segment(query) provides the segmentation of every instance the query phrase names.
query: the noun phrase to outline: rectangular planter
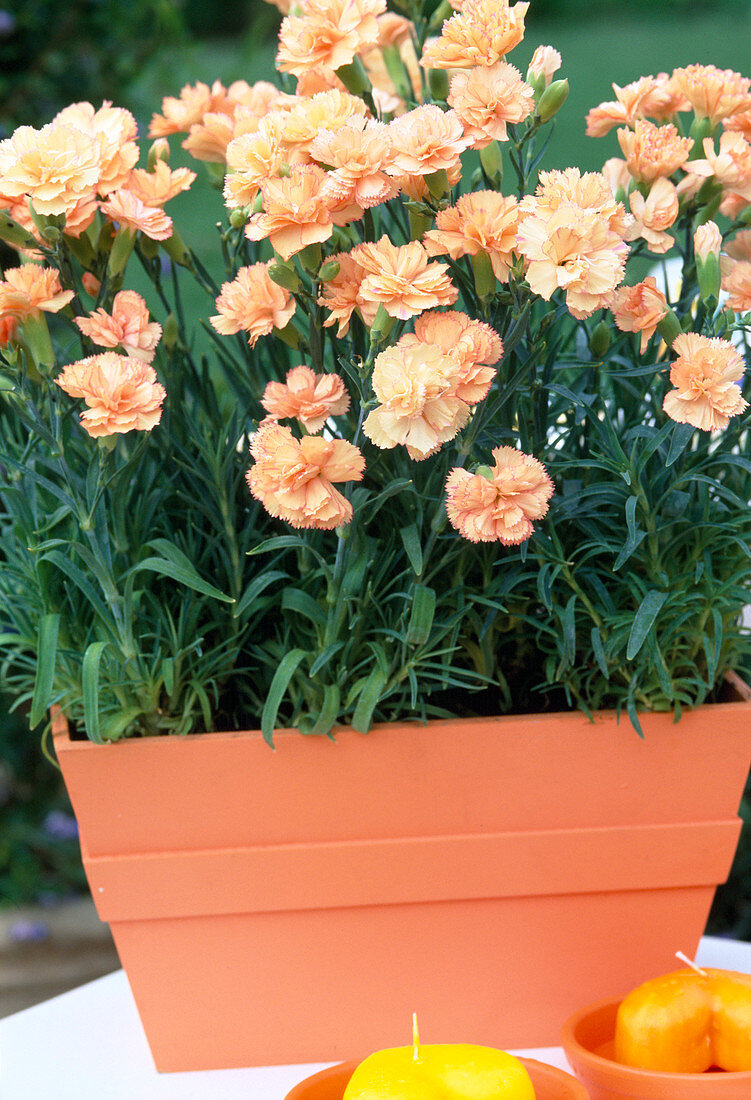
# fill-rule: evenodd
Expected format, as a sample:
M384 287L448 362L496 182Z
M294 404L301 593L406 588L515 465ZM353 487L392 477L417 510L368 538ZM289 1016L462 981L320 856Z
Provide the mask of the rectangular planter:
M556 1044L565 1017L589 1001L620 994L648 977L673 968L675 951L695 952L716 887L728 874L740 829L737 813L751 758L751 696L742 684L745 699L698 708L674 724L670 714L644 715L645 740L614 715L550 714L380 726L366 736L342 729L333 741L278 730L273 753L256 731L133 740L105 746L70 739L64 718L55 722L55 747L79 823L86 872L101 919L109 922L158 1068L163 1071L357 1059L378 1048L408 1043L415 1010L424 1042L470 1042L508 1048Z

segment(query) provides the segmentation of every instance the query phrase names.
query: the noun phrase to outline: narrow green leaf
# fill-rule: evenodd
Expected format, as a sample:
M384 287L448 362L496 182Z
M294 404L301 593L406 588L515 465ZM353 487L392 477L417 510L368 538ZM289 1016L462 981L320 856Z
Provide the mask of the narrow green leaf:
M273 733L279 708L291 680L300 664L307 654L301 649L293 649L285 654L280 663L272 680L262 713L261 725L263 736L269 745L273 748Z
M128 576L141 571L150 571L162 576L167 576L181 584L208 597L227 603L235 603L234 598L223 593L217 588L206 581L200 576L186 558L186 564L181 564L163 557L148 557L131 568L124 576Z
M99 720L99 670L102 655L107 643L102 641L98 641L90 644L87 648L82 661L82 687L84 718L85 729L90 740L99 744L103 743Z
M671 467L685 450L694 433L694 429L692 425L688 424L679 424L674 427L666 461L666 466Z
M633 536L628 534L626 540L617 557L613 565L613 571L617 572L639 546L646 536L647 532L637 527Z
M668 593L655 589L650 589L643 598L634 618L629 636L626 654L627 660L632 660L640 651L656 619L658 614L668 597Z
M577 598L576 593L570 597L562 614L560 617L563 631L563 657L565 662L572 665L575 656L576 644L575 607Z
M247 556L254 556L282 549L289 549L302 550L314 557L322 568L326 576L331 576L329 564L325 558L315 549L304 541L300 536L284 535L268 539L248 551Z
M60 619L60 615L52 613L43 616L38 629L37 642L37 665L29 719L30 725L33 729L44 717L51 703Z
M608 680L610 674L599 628L595 626L591 631L591 639L594 655L601 672L604 677Z
M380 668L374 668L368 677L359 696L351 722L353 728L357 731L363 733L369 732L372 724L373 713L379 701L386 682L386 677Z
M310 679L314 678L317 674L345 645L344 641L336 641L323 649L317 656L310 668L309 673Z
M409 624L406 637L407 644L414 645L424 644L429 638L434 616L436 604L436 594L433 588L422 585L415 585Z
M420 576L423 569L423 558L421 542L418 530L416 524L410 524L400 529L400 535L404 548L413 570L416 576Z
M141 707L135 705L123 709L119 709L113 714L103 720L100 719L100 729L102 740L106 742L118 740L143 712Z
M292 611L302 615L307 618L316 625L326 626L326 614L317 602L307 593L300 589L286 587L282 595L281 606L282 610Z
M324 698L321 710L315 723L310 731L310 735L329 735L339 716L340 698L340 688L336 685L328 685L324 691Z
M640 738L644 739L644 735L632 691L629 691L626 703L627 714L634 729Z
M174 658L165 658L161 663L162 676L165 690L169 696L172 694L174 689Z
M267 587L279 580L288 579L288 574L280 570L271 570L255 577L246 588L233 610L233 617L238 618L245 614L253 605Z

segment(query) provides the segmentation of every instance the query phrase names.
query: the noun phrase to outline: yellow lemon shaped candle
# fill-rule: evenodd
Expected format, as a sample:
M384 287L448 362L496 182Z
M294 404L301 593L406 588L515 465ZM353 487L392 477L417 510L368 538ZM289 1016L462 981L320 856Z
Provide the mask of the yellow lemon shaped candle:
M446 1044L418 1045L416 1029L413 1045L382 1050L370 1055L357 1067L346 1088L343 1100L492 1100L535 1100L535 1092L528 1073L520 1061L507 1053L493 1048L469 1044Z

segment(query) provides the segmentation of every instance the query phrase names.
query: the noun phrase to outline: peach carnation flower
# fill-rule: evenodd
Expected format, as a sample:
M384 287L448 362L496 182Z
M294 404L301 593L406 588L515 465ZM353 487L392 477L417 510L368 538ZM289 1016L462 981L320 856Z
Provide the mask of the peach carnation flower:
M616 101L606 101L591 109L587 116L586 134L591 137L603 137L616 126L634 127L637 120L648 117L663 118L672 117L681 106L689 106L669 90L667 85L668 79L666 74L659 74L657 78L650 75L642 77L622 87L613 82L612 86L616 96Z
M142 169L134 169L128 178L127 189L139 199L147 207L163 207L166 203L179 194L188 190L196 178L196 173L185 167L171 170L165 161L157 159L153 172Z
M361 480L365 466L363 456L356 446L344 440L329 440L309 434L298 441L288 427L271 422L260 426L259 431L251 437L250 450L256 462L246 476L251 493L272 516L283 519L298 528L334 529L352 521L352 505L335 487L333 483Z
M261 404L273 420L296 417L310 434L315 434L321 430L329 417L342 414L349 408L350 400L341 377L335 373L317 374L307 365L300 365L287 372L285 383L272 381L267 384L261 399Z
M501 282L507 282L509 277L509 267L516 244L518 217L517 201L514 197L502 195L493 191L477 191L462 195L454 206L438 212L435 223L436 228L427 232L424 237L424 246L430 256L448 254L454 261L465 255L475 255L483 253L489 256L496 279Z
M225 205L230 209L250 205L254 202L263 181L270 178L278 177L281 168L286 162L286 154L281 138L283 124L277 113L273 113L261 122L257 131L245 133L236 137L229 143L226 153L228 174L225 179L224 190Z
M240 269L232 281L224 283L215 302L219 313L210 317L210 322L217 332L227 336L245 330L249 335L249 344L252 348L260 337L269 334L275 329L283 330L295 313L296 303L289 292L272 281L268 273L268 263L257 263Z
M358 97L335 87L307 96L297 95L279 115L284 124L281 133L281 140L290 153L288 157L289 163L310 163L309 148L322 129L337 130L353 117L370 115L366 104Z
M18 326L18 320L14 317L10 315L0 316L0 347L4 347L10 344L16 334Z
M125 353L132 358L148 363L152 362L162 331L161 324L150 322L148 310L142 297L134 291L125 290L115 294L110 315L102 308L93 311L87 318L77 317L75 323L83 334L88 336L97 346L111 348L122 347Z
M338 262L340 269L336 276L322 284L318 304L329 310L329 316L324 322L325 328L337 324L337 335L341 337L347 334L352 314L357 308L365 325L369 327L374 323L379 303L361 298L360 288L367 273L350 253L339 253L329 257L329 260Z
M674 224L679 212L679 202L677 189L671 181L664 177L659 177L652 185L646 200L639 190L634 190L629 197L630 206L636 222L626 233L626 240L633 240L639 237L644 239L652 252L661 254L669 250L674 243L674 238L665 231Z
M748 109L742 110L735 113L725 119L723 125L725 131L730 131L739 133L751 142L751 104Z
M252 215L244 231L249 240L269 239L274 250L287 260L310 244L327 240L332 234L334 227L330 206L326 201L323 191L326 174L317 164L294 167L287 178L265 180L261 185L264 203L262 212Z
M713 126L727 117L739 111L751 108L751 98L749 94L750 80L731 70L721 70L712 65L695 64L673 70L672 79L673 83L691 105L697 117L707 117Z
M386 0L299 0L300 15L290 14L283 19L279 35L279 46L277 54L277 67L280 72L288 72L298 75L320 68L335 70L351 63L357 55L377 44L379 35L377 17L386 11Z
M690 161L690 174L705 178L713 178L728 190L751 202L751 146L739 132L725 132L720 135L719 152L715 152L713 138L706 138L703 143L705 158Z
M459 381L460 369L458 358L445 352L441 348L420 343L411 346L397 345L386 349L376 357L372 375L373 390L380 404L368 416L363 425L364 434L380 449L391 449L398 445L404 445L412 459L419 461L425 459L438 450L442 444L453 438L469 419L470 409L468 404L456 396L456 387Z
M119 227L126 229L132 237L139 231L152 240L166 240L173 234L173 224L171 218L159 207L146 206L136 194L127 189L121 189L111 194L106 202L102 203L100 209L107 219L117 223Z
M633 130L619 128L617 136L630 173L637 181L649 183L661 176L669 176L684 165L694 144L692 139L680 137L675 127L669 123L659 127L644 119L638 119Z
M751 311L751 260L730 260L729 264L725 258L722 263L722 290L728 294L726 305L736 313L743 313Z
M470 405L476 404L485 398L495 376L495 367L503 352L503 346L500 337L489 325L471 318L463 311L427 312L416 319L414 335L404 335L397 345L401 347L415 347L420 345L435 347L458 360L459 370L454 391L455 395Z
M150 431L160 422L162 404L166 394L164 388L157 381L154 369L141 361L111 352L106 352L67 365L54 381L71 397L83 399L88 407L80 416L82 426L93 438L137 430Z
M225 163L227 146L235 135L234 120L232 115L221 112L207 112L200 121L191 126L187 137L182 143L182 147L196 159L204 162L221 164Z
M392 164L392 146L388 128L382 123L367 120L362 116L355 116L336 131L323 129L310 145L310 156L330 168L324 184L326 195L338 202L346 202L367 209L393 198L397 193L397 188L385 171Z
M545 87L549 86L553 76L561 67L562 60L560 52L551 46L547 45L540 45L535 49L528 68L528 73L537 78L544 78Z
M451 69L472 68L478 65L489 66L500 60L522 40L525 29L524 22L529 3L521 2L511 6L507 0L466 0L461 11L444 22L440 37L425 47L420 64L426 68Z
M522 79L521 72L503 60L490 67L477 67L467 72L461 72L452 77L447 102L452 107L463 126L465 135L471 138L473 148L482 149L494 140L507 141L507 123L518 123L527 118L534 110L534 90Z
M542 463L533 457L508 446L493 449L494 465L487 477L482 473L472 474L462 468L455 468L449 473L446 483L446 509L451 524L468 540L474 542L498 541L505 545L515 545L525 541L534 533L533 521L541 518L547 513L554 486Z
M667 301L664 294L657 287L655 278L650 276L634 286L622 287L615 291L610 303L610 308L614 316L618 328L626 332L637 332L641 333L640 344L640 354L644 354L645 350L659 323L666 315L668 311Z
M444 111L436 105L421 105L388 123L388 132L392 147L392 159L390 169L391 175L428 175L438 171L454 169L459 163L461 153L471 144L471 139L464 135L462 124L454 111Z
M97 111L90 102L81 102L70 105L57 114L52 123L74 127L95 138L99 144L100 167L97 191L103 197L125 185L130 172L138 161L139 151L137 143L137 124L132 114L124 108L113 107L110 101L105 101Z
M670 418L679 423L688 423L702 430L714 431L726 428L730 417L739 414L749 407L742 395L739 383L744 373L744 361L737 349L727 340L711 338L691 332L681 334L673 341L673 349L678 356L670 371L670 381L675 388L669 391L664 398L663 408Z
M426 310L454 303L459 295L444 265L429 262L428 254L422 244L416 241L402 246L396 246L384 235L378 242L361 244L351 251L351 256L366 273L359 290L360 299L377 305L382 304L390 316L405 320Z
M209 112L226 112L228 107L227 90L220 81L215 81L211 87L201 82L194 85L184 85L178 98L169 96L164 98L162 104L162 115L155 114L152 119L148 134L150 138L165 137L178 132L187 132Z
M65 214L74 209L81 200L92 198L99 180L101 147L97 138L75 127L58 123L51 123L38 130L26 125L17 128L11 137L0 143L0 175L3 196L8 199L20 199L27 195L38 214L47 215Z
M71 290L63 290L57 270L42 267L34 263L28 263L16 268L7 268L4 273L4 281L0 282L0 317L11 316L20 322L30 318L38 317L43 312L57 313L73 299L75 293Z

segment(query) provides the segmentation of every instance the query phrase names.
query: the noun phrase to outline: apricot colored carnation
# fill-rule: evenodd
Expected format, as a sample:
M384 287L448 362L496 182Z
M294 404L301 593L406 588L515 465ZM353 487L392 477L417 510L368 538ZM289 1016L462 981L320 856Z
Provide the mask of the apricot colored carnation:
M294 167L287 178L265 180L261 185L264 203L262 212L252 215L244 231L249 240L269 239L273 249L286 260L310 244L323 242L331 236L334 228L330 207L322 193L326 174L317 164Z
M527 196L519 205L520 218L517 239L517 250L527 261L526 277L531 289L545 300L550 300L556 288L565 291L568 310L579 320L608 304L613 290L621 282L628 250L623 238L628 226L622 206L615 201L604 177L589 172L581 177L577 169L568 169L564 172L541 172L539 184L534 196Z
M377 44L379 35L377 17L386 11L386 0L300 0L299 7L300 14L290 14L284 18L280 29L277 67L280 72L288 72L298 75L320 68L335 70L351 63L357 55Z
M518 207L516 198L491 191L476 191L461 196L455 205L438 212L435 222L436 228L425 233L424 246L430 256L445 254L456 260L465 255L485 254L489 256L496 279L507 283L509 276L509 267L516 244L518 217Z
M127 189L139 199L147 207L163 207L166 203L179 194L188 190L196 178L196 173L185 167L171 170L165 161L157 159L153 172L135 168L128 177Z
M419 343L411 346L397 345L386 349L376 357L372 375L372 387L379 404L368 416L363 425L363 433L380 449L391 449L398 445L405 445L412 460L423 460L440 449L441 445L454 437L469 419L470 406L455 395L460 375L459 359L438 347Z
M423 345L437 347L446 354L458 360L459 368L454 390L454 394L470 405L478 403L486 397L496 373L494 368L502 356L503 346L500 337L489 325L471 318L462 311L432 312L421 314L415 321L414 334L403 335L397 346L408 347Z
M603 102L588 112L586 127L587 137L603 137L616 126L634 127L637 120L649 117L671 117L676 111L671 109L676 99L669 94L666 88L667 74L662 74L656 78L650 75L641 78L622 87L614 83L612 85L616 97L614 101Z
M365 465L362 455L356 446L344 440L329 440L309 434L298 441L288 427L271 422L261 425L258 432L251 437L250 450L255 463L246 476L251 493L272 516L282 519L297 528L333 529L350 522L352 518L352 505L334 486L334 482L361 481Z
M279 116L283 124L281 139L289 154L288 159L290 164L309 163L310 159L309 151L313 141L323 129L337 130L355 116L371 117L366 104L358 97L335 87L307 96L296 95L286 106Z
M37 317L43 312L57 313L74 298L74 291L63 289L57 271L29 262L17 268L7 268L4 273L4 279L0 284L0 317L11 316L20 322L32 317Z
M446 483L446 509L451 524L468 540L474 542L500 542L505 545L515 545L525 541L534 533L533 521L541 518L547 513L554 486L542 463L510 446L503 446L492 450L494 464L488 478L481 473L473 474L462 468L455 468L449 473Z
M268 273L268 264L257 263L239 269L233 280L224 284L215 302L219 313L210 317L210 322L217 332L228 335L244 331L248 333L250 347L254 346L260 337L269 334L275 329L284 329L295 313L296 303L289 292L272 281Z
M112 106L111 102L105 101L97 111L91 103L81 102L70 105L57 114L52 123L74 127L93 137L99 144L99 176L96 191L103 197L125 185L130 172L138 161L137 126L134 116L126 109Z
M204 162L221 164L225 163L227 146L235 135L233 115L222 112L207 112L200 121L191 126L187 137L182 143L182 147L196 159Z
M283 123L275 112L266 119L261 121L258 130L238 135L229 143L226 153L227 173L224 186L225 204L229 209L251 205L258 194L262 182L267 179L278 177L282 165L286 164L286 152L281 138Z
M134 291L124 290L115 295L110 314L102 308L93 311L87 318L75 317L75 322L81 332L100 347L115 348L119 346L130 357L148 363L152 362L162 331L161 325L156 322L150 322L148 310L142 297Z
M15 337L19 322L16 318L8 314L9 315L0 315L0 347L7 347Z
M675 127L669 123L659 127L644 119L638 119L633 130L619 128L617 136L630 173L637 181L650 183L658 177L671 175L679 168L684 166L694 143L692 139L680 137Z
M106 202L102 203L100 209L107 219L117 223L120 228L125 228L133 236L139 231L145 236L154 240L165 240L172 236L173 226L171 218L159 207L146 206L136 194L127 189L121 189L111 194Z
M689 164L691 174L704 178L713 178L725 188L751 203L751 145L739 132L725 132L720 135L719 152L715 151L713 138L706 138L703 143L705 158L693 160Z
M53 122L38 130L28 126L18 127L11 137L0 143L0 175L3 197L10 199L29 198L36 212L43 215L67 214L83 199L93 197L99 180L100 170L100 144L96 137L73 126Z
M663 408L670 418L679 423L688 423L704 431L714 431L726 428L730 417L741 413L749 407L742 395L739 383L744 376L744 361L737 349L727 340L707 337L692 332L679 334L672 346L678 357L671 367L670 381L674 387L664 397Z
M630 207L635 219L634 225L626 232L626 240L644 239L652 252L662 254L669 250L675 242L673 236L666 231L674 224L679 212L679 197L675 185L665 177L658 177L651 186L646 199L637 188L629 196Z
M420 64L426 68L451 69L472 68L479 65L490 66L503 59L523 38L525 29L524 22L529 3L517 3L512 6L505 0L466 0L461 11L444 22L440 37L425 47Z
M310 156L329 168L324 185L327 195L337 202L347 202L367 209L389 200L397 194L397 188L385 170L391 167L393 154L389 129L382 123L367 120L362 116L354 116L336 131L324 129L316 137L310 146Z
M618 328L626 332L640 332L640 354L644 354L650 339L654 334L659 323L666 315L669 309L664 293L657 288L655 277L650 276L633 286L619 288L614 292L610 306Z
M372 302L376 308L382 303L388 315L405 320L428 309L453 304L459 296L444 265L429 262L428 254L422 244L416 241L402 246L396 246L384 235L378 242L359 245L350 254L365 272L359 291L359 297L366 302Z
M554 74L560 69L562 61L560 52L551 46L547 45L540 45L535 49L528 68L528 73L537 78L544 78L545 86L549 85Z
M712 65L693 64L673 71L672 78L673 84L683 95L699 118L708 118L713 126L727 117L739 111L751 108L751 98L749 94L750 80L731 70L721 70Z
M725 119L723 123L724 130L740 133L746 140L751 142L751 104L747 109L736 112Z
M751 260L740 260L736 261L724 259L722 265L722 290L728 294L726 305L736 313L743 313L751 311Z
M523 80L520 72L507 62L501 61L490 67L477 67L467 72L461 72L452 77L447 101L454 110L462 125L466 136L472 139L472 148L482 149L494 140L507 141L507 123L518 123L530 116L535 106L533 88Z
M184 86L178 97L167 96L162 101L162 115L155 114L152 119L148 134L150 138L165 137L178 132L187 132L209 112L226 112L228 104L227 89L220 81L215 81L211 87L202 82Z
M428 175L438 171L454 169L459 163L461 153L470 146L471 139L464 135L462 124L454 111L444 111L436 105L421 105L393 120L387 128L392 148L390 171L392 175Z
M350 253L339 253L328 257L339 264L339 271L336 276L322 284L318 303L330 312L324 323L325 328L337 324L337 335L341 337L347 334L352 313L357 309L365 325L369 327L373 324L379 303L363 299L359 291L367 273Z
M81 426L93 437L107 436L137 430L150 431L160 422L162 404L166 394L164 388L158 382L154 369L142 361L111 352L105 352L67 365L55 381L70 397L83 399L88 407L80 416Z
M271 418L275 420L295 417L299 420L308 433L315 434L321 430L329 417L342 414L349 408L350 400L341 378L337 373L317 374L306 365L300 365L287 372L285 383L272 381L267 384L260 402Z

